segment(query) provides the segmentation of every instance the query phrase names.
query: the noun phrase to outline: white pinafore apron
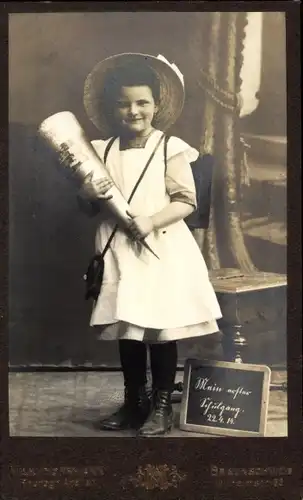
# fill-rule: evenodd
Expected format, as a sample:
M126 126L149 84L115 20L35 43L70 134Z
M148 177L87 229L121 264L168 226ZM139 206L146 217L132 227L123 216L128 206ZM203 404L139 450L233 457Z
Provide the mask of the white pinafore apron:
M160 261L138 243L131 241L121 230L117 232L105 257L105 272L100 294L93 308L90 325L101 327L100 339L111 340L124 338L156 342L175 340L208 334L219 331L216 320L222 317L215 293L209 279L208 272L204 259L196 242L183 220L153 232L145 239L158 256ZM163 132L155 131L149 138L144 148L119 151L119 138L113 144L109 152L106 165L110 175L126 199L130 196L132 190L156 144ZM149 216L161 210L171 202L165 186L165 170L163 149L160 145L131 202L131 209L134 214ZM100 252L104 248L115 224L113 219L101 223L96 232L95 249ZM176 154L191 149L183 140L174 137ZM107 141L94 141L93 145L102 159Z

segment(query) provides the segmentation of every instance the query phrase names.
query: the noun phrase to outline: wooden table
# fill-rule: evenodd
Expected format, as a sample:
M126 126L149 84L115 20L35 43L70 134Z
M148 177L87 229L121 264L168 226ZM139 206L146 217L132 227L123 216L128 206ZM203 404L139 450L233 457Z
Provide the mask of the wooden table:
M256 328L256 334L263 329L263 334L269 326L280 329L286 327L287 291L287 276L283 275L258 271L251 274L247 274L235 269L220 269L219 271L210 271L210 278L222 310L223 318L219 322L219 327L223 334L223 347L224 357L226 361L242 362L243 352L247 344L247 340L245 336L245 329L249 328ZM258 359L254 361L258 364Z

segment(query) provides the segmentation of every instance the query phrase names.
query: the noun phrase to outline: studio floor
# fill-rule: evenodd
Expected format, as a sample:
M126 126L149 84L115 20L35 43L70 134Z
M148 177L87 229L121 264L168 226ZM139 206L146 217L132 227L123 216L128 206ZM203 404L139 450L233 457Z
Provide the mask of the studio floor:
M38 372L30 373L12 372L9 376L9 400L10 436L55 437L91 437L132 436L132 432L108 432L98 430L97 425L102 416L106 416L116 409L123 400L123 382L122 375L118 372ZM266 437L280 437L287 436L287 391L274 389L270 391ZM174 428L168 437L209 437L209 435L186 432L179 429L180 403L174 403ZM275 372L272 377L272 382L277 383L285 380L285 372ZM183 373L178 371L176 381L182 381Z

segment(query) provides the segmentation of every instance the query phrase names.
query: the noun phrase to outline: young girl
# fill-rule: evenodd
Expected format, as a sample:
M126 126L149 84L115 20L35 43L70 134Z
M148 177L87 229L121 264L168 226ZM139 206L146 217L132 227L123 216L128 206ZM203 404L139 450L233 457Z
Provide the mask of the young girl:
M218 331L216 320L222 316L202 254L184 220L196 207L195 187L190 165L198 156L198 152L182 140L173 136L168 139L166 166L164 158L164 141L160 144L130 204L130 221L127 228L120 226L105 256L105 272L100 294L93 307L90 325L97 328L102 340L118 340L125 388L124 404L118 411L101 422L101 428L110 430L137 429L138 436L153 436L167 433L172 427L173 417L171 401L177 366L177 340L209 334ZM120 54L100 62L86 80L84 102L88 115L105 139L93 141L93 146L103 161L106 150L106 164L110 178L86 184L80 194L80 198L100 219L96 234L95 245L96 252L102 252L117 221L105 209L103 200L108 198L107 192L114 182L127 200L161 136L180 115L184 100L183 77L174 65L170 65L162 56L155 57L142 54ZM147 346L149 346L153 387L151 402L146 392ZM93 190L97 190L100 199L97 209L91 198ZM139 243L144 237L159 259Z

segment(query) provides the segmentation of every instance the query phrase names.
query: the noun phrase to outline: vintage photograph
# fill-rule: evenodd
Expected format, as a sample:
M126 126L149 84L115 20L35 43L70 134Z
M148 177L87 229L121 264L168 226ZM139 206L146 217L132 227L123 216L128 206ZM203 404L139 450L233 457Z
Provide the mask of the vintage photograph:
M283 12L52 12L44 13L10 13L9 19L9 436L46 437L151 437L200 438L228 436L281 437L288 436L287 391L287 234L286 211L287 166L286 49L285 16Z

